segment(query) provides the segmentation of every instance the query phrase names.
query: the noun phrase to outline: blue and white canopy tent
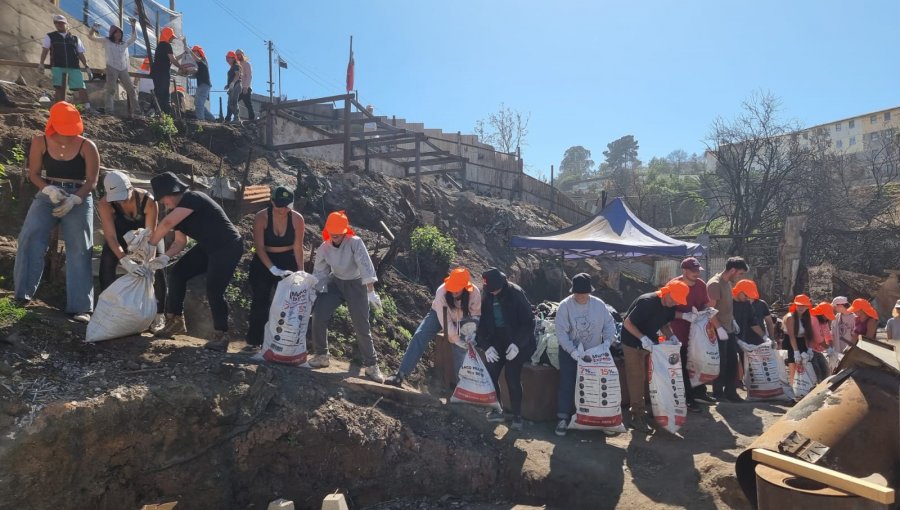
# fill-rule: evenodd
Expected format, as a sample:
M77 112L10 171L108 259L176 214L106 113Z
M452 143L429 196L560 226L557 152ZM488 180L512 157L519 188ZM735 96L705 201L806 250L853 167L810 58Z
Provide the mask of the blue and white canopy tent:
M656 256L682 258L693 256L703 256L707 249L700 244L676 240L654 229L640 220L625 204L621 198L615 198L593 218L558 231L539 236L515 236L509 241L512 247L542 251L549 254L562 254L567 259L594 257L623 258L646 256Z

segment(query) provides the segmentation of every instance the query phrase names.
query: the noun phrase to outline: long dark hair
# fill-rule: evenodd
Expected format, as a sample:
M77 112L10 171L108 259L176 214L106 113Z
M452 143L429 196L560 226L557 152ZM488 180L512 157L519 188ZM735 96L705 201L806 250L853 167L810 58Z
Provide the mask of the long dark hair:
M468 289L463 289L462 293L459 298L460 302L460 306L462 309L464 318L470 316L469 309L469 304L470 294ZM449 292L445 292L445 299L448 306L451 309L455 307L456 298Z
M812 329L811 314L809 308L798 317L798 311L796 310L791 314L794 318L793 331L795 338L798 337L800 321L802 321L805 332L804 338L806 337L810 337L814 334Z
M114 43L119 43L124 42L124 30L117 26L115 26L115 30L111 30L108 35L107 39ZM121 36L118 42L114 39L114 35L117 30L121 35Z

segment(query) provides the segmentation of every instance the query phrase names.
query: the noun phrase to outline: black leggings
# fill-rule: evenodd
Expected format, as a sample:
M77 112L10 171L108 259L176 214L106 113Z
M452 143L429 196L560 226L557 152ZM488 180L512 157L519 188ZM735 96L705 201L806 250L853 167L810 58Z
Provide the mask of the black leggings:
M282 279L271 274L257 255L254 255L249 267L249 278L252 294L252 300L246 342L251 345L262 345L264 329L267 322L271 303L270 299L273 287ZM281 253L267 253L273 264L281 269L293 271L297 271L296 259L293 250Z
M106 243L104 243L100 259L99 277L101 293L118 278L116 272L119 260ZM165 271L159 270L154 273L154 289L157 302L157 313L161 313L165 310L166 288ZM124 246L124 240L120 240L120 244Z
M499 328L495 333L497 339L502 340L494 344L500 359L495 363L487 363L487 368L495 388L499 396L499 380L501 371L505 368L505 377L509 393L511 408L510 410L514 416L519 416L521 412L521 403L523 395L521 380L522 369L525 363L529 362L535 348L534 342L527 347L521 349L515 358L511 361L506 359L506 351L508 344L505 330Z
M243 245L242 241L237 241L208 253L206 248L198 244L191 248L176 263L171 266L169 274L169 294L166 304L166 313L178 315L182 314L187 285L187 281L206 272L206 292L215 331L228 331L228 309L224 295L243 253Z
M173 114L170 102L170 87L171 85L170 76L166 75L167 76L153 77L154 89L154 93L157 99L157 101L162 112L171 115Z
M242 100L245 107L248 110L249 120L255 120L255 115L254 110L251 99L252 93L252 89L248 88L247 92L240 95L238 99ZM235 111L235 115L237 119L239 116L239 112Z

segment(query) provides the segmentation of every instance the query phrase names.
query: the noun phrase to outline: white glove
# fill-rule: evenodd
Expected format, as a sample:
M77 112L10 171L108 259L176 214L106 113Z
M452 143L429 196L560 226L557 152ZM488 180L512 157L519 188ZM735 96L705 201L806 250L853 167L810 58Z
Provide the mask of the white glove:
M741 330L741 329L735 319L734 321L733 319L732 323L735 334L740 334Z
M766 334L763 338L764 343L768 342L769 343L774 343L771 338L767 335Z
M43 74L45 71L45 66L43 62L39 63L37 68L39 73Z
M460 333L461 335L467 343L474 343L476 337L477 331L477 322L473 321L466 321L460 328Z
M494 347L489 347L485 352L485 356L486 360L490 363L496 363L500 359L498 353Z
M382 303L381 298L374 292L376 291L370 291L368 294L368 300L371 305L380 308L382 307Z
M506 354L506 359L510 361L514 359L515 359L519 352L518 348L515 344L511 343L508 347L505 354Z
M809 360L810 359L810 355L808 351L807 352L803 352L800 354L801 358L804 362Z
M52 210L52 215L57 218L62 218L71 211L73 207L82 203L82 199L76 195L72 194L65 197L61 204Z
M676 335L672 335L668 338L668 342L671 344L675 345L679 343L680 343Z
M91 69L86 63L84 66L84 70L87 75L87 81L89 81L93 80L93 74Z
M281 269L274 265L272 265L269 269L270 273L275 276L278 277L284 277L291 273L288 271Z
M653 344L652 340L648 337L646 336L642 336L640 340L642 348L648 351L650 351L653 345Z
M153 271L161 270L169 265L170 257L164 254L163 254L149 260L147 264L148 268Z
M584 358L584 351L583 346L579 343L576 348L571 354L572 358L577 362L582 359Z
M65 198L69 194L57 186L51 185L47 185L40 191L44 194L48 196L53 204L56 205L60 204Z
M728 334L726 330L723 327L719 326L716 330L717 336L719 341L724 341L728 340Z
M794 356L793 357L795 361L795 363L799 363L801 360L801 353L798 351L793 351Z
M132 260L129 256L125 256L119 260L119 262L128 274L139 276L145 276L147 273L147 268L143 266Z
M682 313L682 315L681 319L686 321L689 322L694 322L698 317L698 313L696 307L692 307L692 311Z

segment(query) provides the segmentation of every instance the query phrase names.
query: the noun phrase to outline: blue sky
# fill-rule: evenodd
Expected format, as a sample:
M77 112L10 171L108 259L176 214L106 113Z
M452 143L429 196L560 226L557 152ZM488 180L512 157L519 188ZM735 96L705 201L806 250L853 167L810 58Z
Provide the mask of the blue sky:
M283 92L291 98L322 96L343 93L349 36L353 34L357 85L361 101L375 105L377 113L402 117L444 130L470 132L477 121L504 104L531 115L529 141L522 154L533 173L548 172L551 164L558 167L566 148L577 144L589 148L598 163L608 142L630 133L640 142L639 157L645 161L678 149L699 153L715 116L734 117L743 101L755 91L766 89L782 99L785 117L810 125L900 105L896 56L900 43L894 24L900 17L900 1L797 1L558 1L460 0L440 3L427 1L263 0L236 2L224 0L178 0L189 42L204 46L211 62L214 88L221 89L225 81L224 55L228 49L243 48L255 63L253 90L264 92L267 70L264 39L271 39L291 66L282 75ZM223 4L252 29L221 8Z

